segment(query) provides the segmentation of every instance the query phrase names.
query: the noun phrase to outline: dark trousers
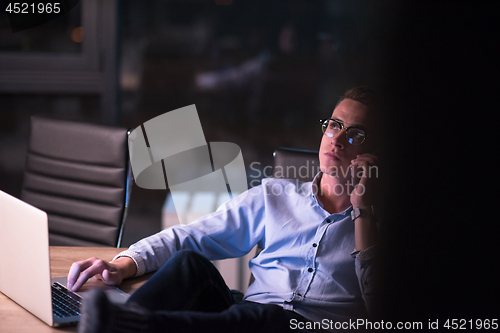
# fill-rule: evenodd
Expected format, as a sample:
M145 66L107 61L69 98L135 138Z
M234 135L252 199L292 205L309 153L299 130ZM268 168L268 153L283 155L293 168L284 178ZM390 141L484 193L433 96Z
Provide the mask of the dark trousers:
M150 332L236 332L240 333L249 332L255 333L299 331L290 329L290 320L306 321L303 317L290 311L284 310L281 306L247 301L235 303L229 289L218 271L209 260L192 251L184 250L177 253L139 289L131 296L128 302L134 302L151 311Z

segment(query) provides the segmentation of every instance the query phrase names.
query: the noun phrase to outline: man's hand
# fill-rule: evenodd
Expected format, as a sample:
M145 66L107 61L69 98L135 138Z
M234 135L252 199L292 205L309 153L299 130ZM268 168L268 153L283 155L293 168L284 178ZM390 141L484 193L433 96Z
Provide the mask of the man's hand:
M356 172L360 172L358 168L362 168L362 174L358 184L351 193L350 200L354 208L367 208L374 204L374 193L376 193L374 186L377 181L378 173L378 169L376 169L377 157L372 154L361 154L351 161L351 166ZM355 245L357 250L363 251L372 246L378 243L378 231L373 219L373 216L361 216L355 220ZM356 178L359 175L355 174Z
M79 290L89 278L96 276L101 279L106 285L119 285L126 278L134 275L136 267L134 262L131 258L125 257L121 257L111 262L107 262L97 258L93 257L85 260L73 263L68 274L68 288L73 291Z
M365 208L373 204L374 196L374 184L378 175L378 170L376 165L377 161L377 157L373 154L365 153L357 156L353 161L352 159L350 166L354 171L354 181L356 185L351 193L350 200L354 208L360 207ZM357 177L362 173L361 178ZM356 184L357 179L360 181Z

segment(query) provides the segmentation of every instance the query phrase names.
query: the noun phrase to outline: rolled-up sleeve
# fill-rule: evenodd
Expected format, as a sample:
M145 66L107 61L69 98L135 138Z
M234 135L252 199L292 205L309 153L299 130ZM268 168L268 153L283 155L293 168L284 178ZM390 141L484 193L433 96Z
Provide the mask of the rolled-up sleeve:
M377 298L379 294L379 283L378 283L380 275L379 266L380 255L379 254L380 245L375 245L362 251L353 251L351 254L355 260L355 269L363 299L369 316L372 317L376 314L375 303L377 302Z

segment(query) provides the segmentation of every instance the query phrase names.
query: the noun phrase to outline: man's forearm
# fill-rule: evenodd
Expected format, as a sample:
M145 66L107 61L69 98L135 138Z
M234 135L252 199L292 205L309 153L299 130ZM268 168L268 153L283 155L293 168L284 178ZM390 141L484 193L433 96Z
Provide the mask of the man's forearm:
M111 262L114 265L118 268L122 275L123 280L124 279L134 277L137 271L137 267L136 264L133 259L129 257L124 256L116 259Z

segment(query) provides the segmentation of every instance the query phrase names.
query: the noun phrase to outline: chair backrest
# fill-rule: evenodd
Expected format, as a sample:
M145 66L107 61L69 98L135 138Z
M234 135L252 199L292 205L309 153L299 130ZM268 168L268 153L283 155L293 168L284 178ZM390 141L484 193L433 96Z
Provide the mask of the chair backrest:
M131 176L128 153L128 129L83 123L31 117L31 129L21 199L45 211L48 215L50 245L77 246L120 246L131 185Z
M319 164L318 151L294 149L290 148L277 148L274 153L274 161L273 178L289 178L307 182L312 180L319 170Z

